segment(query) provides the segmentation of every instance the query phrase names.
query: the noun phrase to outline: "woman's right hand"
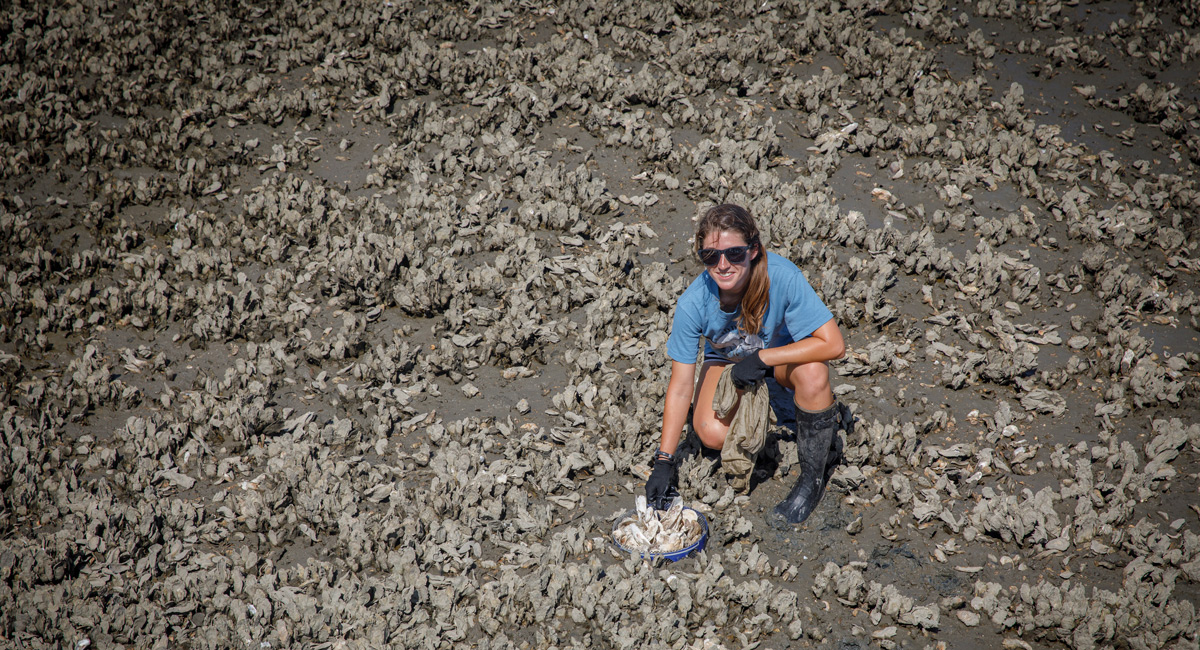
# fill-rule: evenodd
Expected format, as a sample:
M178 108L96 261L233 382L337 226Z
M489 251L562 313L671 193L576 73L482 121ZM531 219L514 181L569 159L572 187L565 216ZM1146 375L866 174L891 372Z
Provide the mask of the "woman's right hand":
M695 365L672 361L670 378L665 397L662 428L659 446L659 450L672 454L676 451L686 422L693 393ZM676 489L676 462L675 458L664 459L656 455L651 473L646 485L647 504L660 510L668 508L672 499L679 494Z
M676 480L676 461L660 457L655 460L654 465L646 485L646 499L648 506L660 510L668 509L672 501L678 494L675 484Z

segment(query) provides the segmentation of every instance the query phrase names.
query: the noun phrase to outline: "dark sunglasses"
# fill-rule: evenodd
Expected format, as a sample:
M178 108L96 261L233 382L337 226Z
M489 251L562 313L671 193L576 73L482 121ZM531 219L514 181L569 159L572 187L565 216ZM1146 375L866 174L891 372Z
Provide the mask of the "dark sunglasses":
M716 266L719 262L721 256L724 255L726 259L729 263L734 265L743 263L746 259L749 251L757 246L757 244L749 244L751 245L738 246L722 249L712 249L710 248L700 249L697 253L700 260L705 266Z

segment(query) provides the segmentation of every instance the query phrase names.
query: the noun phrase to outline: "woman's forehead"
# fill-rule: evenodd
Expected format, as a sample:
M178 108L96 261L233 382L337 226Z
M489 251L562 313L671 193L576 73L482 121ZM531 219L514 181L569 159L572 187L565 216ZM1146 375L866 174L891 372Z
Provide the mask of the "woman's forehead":
M708 248L721 248L733 246L745 246L747 242L741 233L733 230L714 230L707 234L703 242L703 247Z

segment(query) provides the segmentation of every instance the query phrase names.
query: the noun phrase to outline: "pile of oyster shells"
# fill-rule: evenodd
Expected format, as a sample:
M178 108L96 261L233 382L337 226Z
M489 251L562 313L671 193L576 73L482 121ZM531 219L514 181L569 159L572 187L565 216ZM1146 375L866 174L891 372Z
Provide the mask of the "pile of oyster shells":
M661 555L678 552L699 542L703 534L703 525L696 510L684 507L681 497L675 497L667 509L659 510L647 506L645 495L638 495L635 500L635 508L614 525L613 537L619 546L627 550L641 554Z

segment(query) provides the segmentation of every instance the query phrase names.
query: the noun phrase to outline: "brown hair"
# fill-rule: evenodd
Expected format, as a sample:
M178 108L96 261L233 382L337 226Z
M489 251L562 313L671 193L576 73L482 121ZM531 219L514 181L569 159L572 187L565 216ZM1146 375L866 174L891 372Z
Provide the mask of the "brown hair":
M750 334L758 334L762 326L769 300L769 280L766 254L757 225L749 211L741 206L730 204L722 204L709 209L700 221L697 228L694 247L697 252L703 247L705 240L710 233L724 231L735 232L741 235L747 244L757 248L758 254L751 262L750 279L741 300L741 314L739 329Z

